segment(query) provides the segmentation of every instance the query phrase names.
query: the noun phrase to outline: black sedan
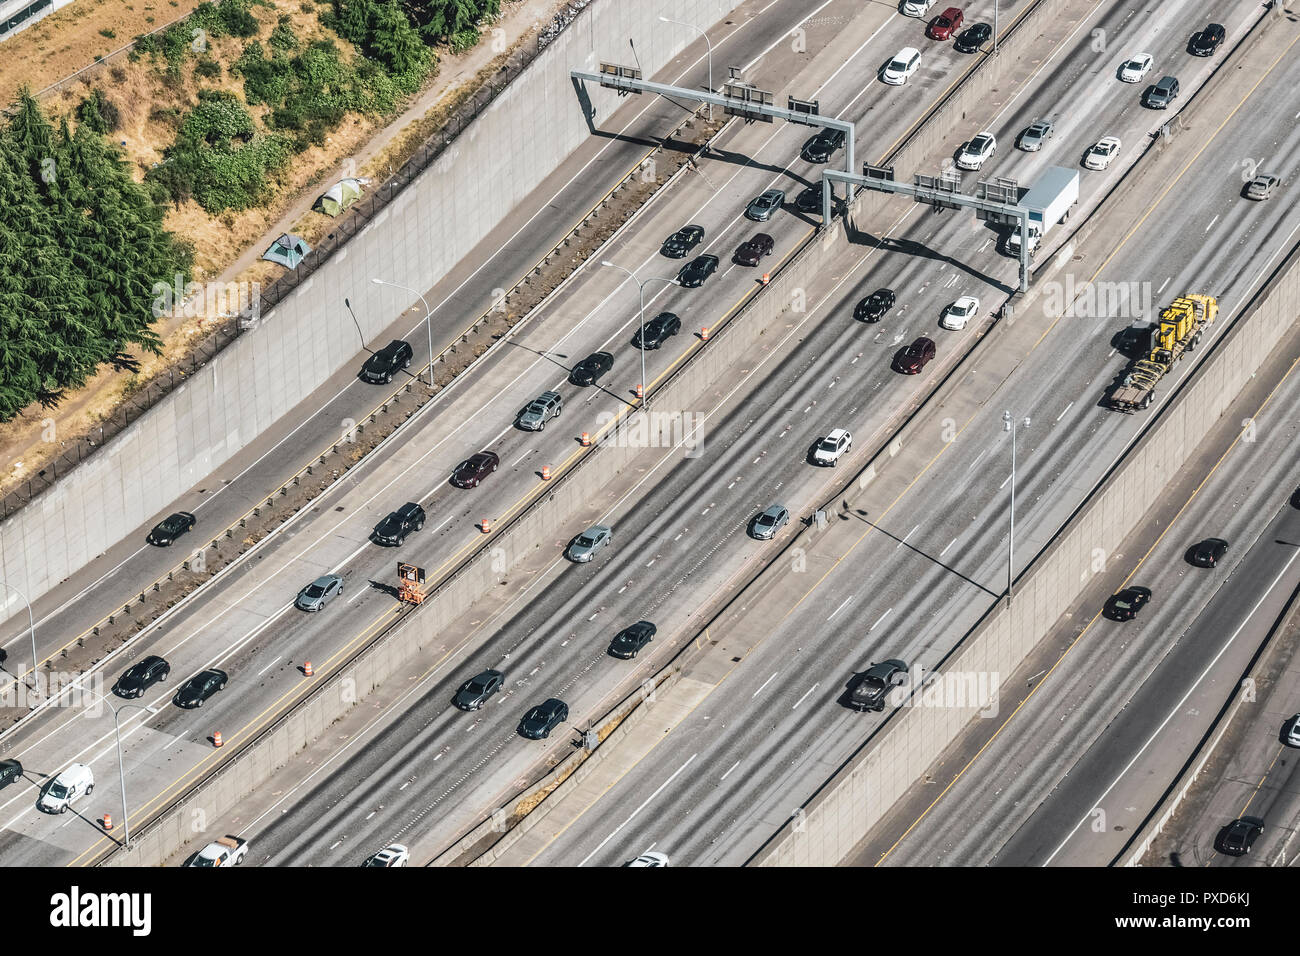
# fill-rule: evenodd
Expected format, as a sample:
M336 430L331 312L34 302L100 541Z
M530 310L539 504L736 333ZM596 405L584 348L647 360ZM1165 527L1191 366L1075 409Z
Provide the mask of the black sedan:
M504 682L504 674L495 670L486 670L465 682L459 689L453 699L454 705L463 710L469 711L479 709L496 693L502 689Z
M360 376L364 381L377 384L390 384L394 376L399 370L408 368L412 360L413 351L409 343L401 340L394 340L382 349L370 356L363 366Z
M881 288L859 302L854 311L854 318L859 321L870 323L878 322L894 307L896 300L895 292L887 288Z
M667 339L679 333L681 328L681 323L678 316L670 312L662 312L645 323L643 336L642 329L638 327L632 338L632 346L648 350L660 348Z
M679 282L683 287L694 288L701 286L707 278L715 272L719 265L719 259L717 255L708 254L697 257L681 269L679 275Z
M1111 597L1107 603L1106 615L1115 621L1126 621L1134 619L1138 613L1149 601L1152 595L1151 590L1144 587L1130 587L1122 590Z
M552 698L528 711L519 725L518 732L527 739L545 739L560 724L568 719L568 707L562 700Z
M613 358L612 354L607 352L596 352L579 362L571 371L569 379L572 384L580 386L591 386L596 384L602 376L612 368Z
M772 253L774 246L774 240L770 235L763 233L757 233L750 239L739 246L734 255L734 261L739 265L752 267L757 266L762 258Z
M883 712L890 691L905 682L908 672L908 665L903 660L892 659L878 663L874 663L864 672L854 677L842 702L851 709L861 712L868 711Z
M1216 843L1216 848L1222 853L1232 856L1242 856L1248 854L1253 844L1264 829L1264 821L1256 817L1241 817L1226 826L1221 830Z
M161 547L169 546L182 535L193 529L196 523L196 517L192 513L184 512L178 512L171 515L159 523L149 534L147 538L148 543Z
M980 22L974 24L959 34L954 43L954 47L958 52L967 53L974 53L978 51L981 45L991 39L993 31L991 24Z
M1208 538L1191 547L1187 554L1187 561L1195 566L1205 568L1214 568L1227 552L1230 544L1225 540L1220 538Z
M475 454L459 464L453 472L451 479L452 484L461 488L470 488L477 487L484 478L497 470L499 463L498 454L488 451Z
M822 204L822 183L819 182L802 190L796 200L796 207L799 211L809 213L820 212Z
M132 699L141 697L153 684L165 681L170 673L170 666L167 661L157 655L150 655L131 665L118 679L113 688L113 692L123 698Z
M1201 57L1207 57L1213 55L1224 40L1226 36L1225 28L1221 25L1216 23L1211 23L1191 37L1188 46L1188 52L1193 55Z
M16 759L8 759L0 761L0 790L16 782L23 776L23 768L20 762Z
M219 669L208 669L196 675L187 681L178 690L173 701L177 706L188 709L202 706L205 701L226 687L228 675Z
M696 225L689 225L677 231L664 242L661 251L663 255L669 258L683 258L703 240L705 233L703 227Z
M631 659L636 657L639 651L652 641L656 631L656 627L652 622L640 621L619 632L611 642L608 652L611 656L622 659Z
M930 338L920 337L911 344L899 350L894 359L893 366L895 370L904 374L918 374L924 369L925 365L936 356L936 345Z
M803 159L812 163L824 163L828 161L835 151L843 147L845 140L845 131L838 129L823 129L805 144L801 153Z

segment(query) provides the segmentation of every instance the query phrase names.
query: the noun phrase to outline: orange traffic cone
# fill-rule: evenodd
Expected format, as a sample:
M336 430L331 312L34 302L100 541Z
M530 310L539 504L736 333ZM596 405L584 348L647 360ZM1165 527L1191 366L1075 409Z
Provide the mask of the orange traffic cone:
M591 445L591 441L589 433L584 431L581 436L580 442L583 447L587 447Z
M542 467L541 478L545 481L551 479L550 466L548 465Z
M223 746L222 734L218 731L213 734L212 740L214 748L219 748Z
M488 518L483 518L480 523L480 527L482 532L486 534L490 532L490 522Z
M702 327L700 334L700 339L703 341L708 341L710 331L708 327Z
M313 664L309 661L305 661L302 667L302 672L305 677L310 677L314 676Z
M105 831L110 831L113 829L114 825L112 821L111 814L105 813L102 818L102 826Z

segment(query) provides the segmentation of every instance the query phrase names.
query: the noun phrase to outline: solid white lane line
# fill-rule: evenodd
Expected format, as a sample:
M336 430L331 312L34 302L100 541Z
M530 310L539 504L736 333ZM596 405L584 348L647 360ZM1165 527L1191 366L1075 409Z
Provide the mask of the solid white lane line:
M639 806L633 813L608 836L589 854L577 865L582 867L625 827L679 775L696 759L699 753L695 753Z

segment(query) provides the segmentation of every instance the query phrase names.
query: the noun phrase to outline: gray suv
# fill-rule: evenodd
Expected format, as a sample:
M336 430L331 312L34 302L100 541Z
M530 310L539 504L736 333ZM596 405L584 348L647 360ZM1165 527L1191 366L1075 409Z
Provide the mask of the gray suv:
M1179 94L1179 83L1175 77L1166 75L1149 91L1146 105L1153 109L1166 109Z
M520 412L517 418L517 426L525 430L536 431L543 430L547 421L559 416L562 410L562 400L559 394L548 390L540 395Z

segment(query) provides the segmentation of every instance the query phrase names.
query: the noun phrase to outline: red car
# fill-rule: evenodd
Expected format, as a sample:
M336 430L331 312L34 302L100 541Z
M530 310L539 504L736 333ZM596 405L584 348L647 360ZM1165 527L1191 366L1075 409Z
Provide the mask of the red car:
M930 338L920 337L911 344L899 350L894 359L893 365L896 370L905 374L917 374L921 372L927 363L936 356L936 345Z
M453 485L462 488L470 488L477 487L483 479L496 470L499 464L499 457L494 453L485 451L472 456L458 465L454 471L451 480Z
M962 10L953 6L945 10L930 22L927 33L930 38L936 40L947 40L962 26L964 19Z
M734 255L733 261L742 266L757 266L762 257L772 254L774 241L770 235L763 233L757 233L749 240L739 246Z

